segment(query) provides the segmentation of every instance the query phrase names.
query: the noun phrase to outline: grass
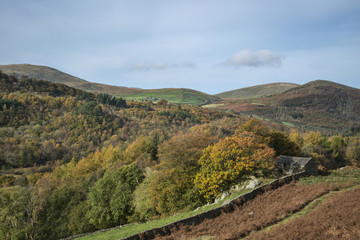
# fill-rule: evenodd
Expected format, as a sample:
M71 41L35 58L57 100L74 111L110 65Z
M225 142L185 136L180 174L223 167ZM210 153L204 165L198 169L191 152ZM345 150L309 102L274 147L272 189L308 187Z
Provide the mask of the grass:
M349 182L353 185L360 185L360 170L359 168L351 169L346 169L346 168L342 170L334 170L330 171L328 175L326 176L311 177L307 177L300 179L300 183L308 185L311 184L320 184L341 183L349 183Z
M224 105L223 103L218 103L220 104L208 104L201 107L205 108L213 108L220 107Z
M328 199L340 193L345 191L349 191L359 187L360 186L356 185L354 186L345 188L345 189L338 190L332 191L314 200L305 207L302 210L287 217L280 222L274 225L270 226L265 229L265 231L268 231L276 227L287 224L290 221L303 216L309 213L315 209L322 203Z
M349 186L342 188L344 189L339 189L332 191L317 198L308 204L301 210L295 213L285 217L285 218L273 225L267 227L261 231L267 232L281 226L285 225L291 221L297 219L310 213L327 200L341 193L359 188L360 184L360 169L345 169L343 170L336 170L330 171L330 173L326 176L311 177L307 177L300 179L299 183L304 185L323 184L349 184ZM253 234L259 233L259 231L255 231Z
M275 94L284 92L290 89L298 86L297 84L287 83L274 83L270 84L266 84L249 87L229 91L217 94L215 95L222 98L235 99L248 99L259 98Z
M360 229L360 205L357 203L360 196L360 185L357 184L343 189L339 191L333 191L315 200L301 211L292 215L278 224L274 225L271 229L267 229L263 231L255 232L248 237L248 239L321 239L359 239Z
M284 124L286 126L291 127L295 127L295 124L288 122L282 122L282 124Z
M0 70L9 74L23 75L32 78L46 80L63 84L86 91L104 93L110 94L118 97L122 97L128 100L138 100L136 101L144 100L148 97L151 97L161 99L166 99L168 102L178 104L188 104L195 105L215 102L220 100L220 98L215 96L209 95L205 93L190 89L178 88L154 89L145 89L114 86L86 81L53 68L43 66L24 64L15 64L11 65L0 65Z
M169 103L190 104L201 104L214 102L219 100L219 98L204 93L189 89L156 89L152 90L139 90L136 92L125 95L119 93L118 96L123 97L128 100L134 100L138 101L145 100L149 97L154 98L167 100Z
M155 220L140 224L132 224L116 229L79 238L77 239L85 240L96 239L94 240L116 239L120 239L155 228L161 227L185 218L188 218L221 206L225 202L234 199L243 194L252 190L242 190L233 193L217 203L216 204L206 205L196 210L187 212L180 213L176 215L161 219ZM360 185L360 169L352 169L350 170L339 170L331 171L327 176L307 177L300 179L299 183L305 185L319 184L344 183L351 183L351 186L356 186ZM332 192L316 199L309 204L303 209L296 213L287 217L286 222L292 219L306 214L310 212L329 197L333 196L337 192ZM263 179L264 184L269 183L275 179ZM201 238L197 238L200 240L211 239L211 236L204 236Z
M252 191L252 189L246 189L244 190L237 191L214 204L205 205L195 210L177 214L176 215L157 220L149 221L145 223L139 224L130 224L117 229L111 230L104 232L78 238L77 239L86 240L90 240L97 239L95 240L116 239L120 239L134 235L154 228L158 228L180 220L194 216L199 214L219 207L224 204L224 202L232 200L236 198L245 193ZM268 184L275 179L269 178L267 179L261 179L263 182L263 184ZM212 238L201 238L201 240L210 239Z

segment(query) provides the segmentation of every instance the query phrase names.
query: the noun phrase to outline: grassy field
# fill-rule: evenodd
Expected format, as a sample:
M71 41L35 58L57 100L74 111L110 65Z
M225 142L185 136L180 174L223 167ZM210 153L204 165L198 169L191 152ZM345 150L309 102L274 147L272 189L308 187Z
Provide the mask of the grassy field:
M146 100L149 98L166 99L169 103L186 104L203 104L215 102L220 100L219 98L214 96L208 95L204 93L190 89L176 89L169 88L167 89L141 90L130 94L117 94L117 96L121 96L128 100L135 100L137 101Z

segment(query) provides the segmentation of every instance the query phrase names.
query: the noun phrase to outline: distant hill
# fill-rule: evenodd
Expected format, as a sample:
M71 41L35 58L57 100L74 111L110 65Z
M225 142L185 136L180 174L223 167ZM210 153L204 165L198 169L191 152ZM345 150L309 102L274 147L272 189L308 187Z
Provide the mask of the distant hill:
M41 80L45 80L57 83L61 83L73 87L88 83L87 81L60 71L56 69L50 67L33 65L27 64L12 64L10 65L0 65L0 71L1 71L8 75L13 75L17 77L26 76L30 78Z
M249 87L239 89L225 92L214 95L221 98L230 99L248 99L259 98L268 96L284 92L295 87L299 86L298 84L290 83L272 83L270 84L266 84Z
M159 99L166 99L169 103L192 104L203 104L215 102L220 100L219 97L206 94L202 92L190 89L167 88L163 89L146 89L122 87L90 82L46 66L42 66L26 64L14 64L10 65L0 65L0 71L1 71L9 75L14 75L17 77L24 76L35 79L41 80L45 80L58 83L62 83L71 87L91 92L105 93L131 100L152 100L156 101Z
M243 100L241 99L224 101L220 108L250 115L258 116L258 117L293 126L297 126L309 130L318 130L329 133L344 133L360 127L360 90L355 88L350 87L329 81L321 80L316 80L275 95L261 98Z

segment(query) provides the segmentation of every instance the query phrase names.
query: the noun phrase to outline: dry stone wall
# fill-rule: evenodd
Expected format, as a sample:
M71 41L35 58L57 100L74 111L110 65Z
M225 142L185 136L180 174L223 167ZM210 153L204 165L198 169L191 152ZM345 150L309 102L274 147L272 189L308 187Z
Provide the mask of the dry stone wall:
M230 212L234 210L235 206L240 206L249 201L253 199L257 196L262 194L268 191L274 190L282 186L307 175L305 171L288 176L282 177L268 184L259 187L248 193L246 193L229 202L229 203L217 208L208 211L189 218L183 219L178 221L159 228L155 228L132 236L122 239L123 240L145 240L154 239L158 235L163 236L170 235L173 230L178 230L181 226L192 225L197 225L206 219L212 219L217 217L223 212ZM82 236L91 235L101 232L103 232L122 227L123 226L119 226L113 228L100 230L96 232L92 233L78 235L69 237L62 240L70 240L75 239Z
M178 230L181 226L192 225L197 225L206 219L210 219L218 217L222 212L229 212L233 211L235 206L241 206L246 202L253 199L257 196L267 191L273 190L300 178L307 175L304 171L293 175L283 177L276 180L270 183L257 188L250 192L246 193L231 201L227 204L192 217L187 218L167 225L162 227L149 230L145 232L134 235L123 239L124 240L141 240L154 239L156 235L167 236L165 235L170 235L172 230Z

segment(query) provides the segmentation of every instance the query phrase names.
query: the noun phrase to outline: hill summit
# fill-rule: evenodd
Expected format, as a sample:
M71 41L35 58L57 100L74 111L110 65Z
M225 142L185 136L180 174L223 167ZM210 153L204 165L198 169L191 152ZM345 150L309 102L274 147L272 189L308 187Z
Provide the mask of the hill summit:
M292 83L269 83L271 84L266 84L249 87L234 90L216 94L216 96L227 99L250 99L264 97L284 92L288 90L296 87L300 85Z
M202 92L190 89L182 88L147 89L133 88L109 85L91 82L73 76L50 67L26 64L12 64L10 65L0 65L0 71L1 71L8 75L13 75L17 77L25 76L29 78L40 80L45 80L57 83L61 83L81 90L92 92L109 94L129 100L136 100L140 101L145 100L152 100L156 101L162 99L166 99L169 103L190 104L203 104L215 102L220 100L219 97L210 95Z

